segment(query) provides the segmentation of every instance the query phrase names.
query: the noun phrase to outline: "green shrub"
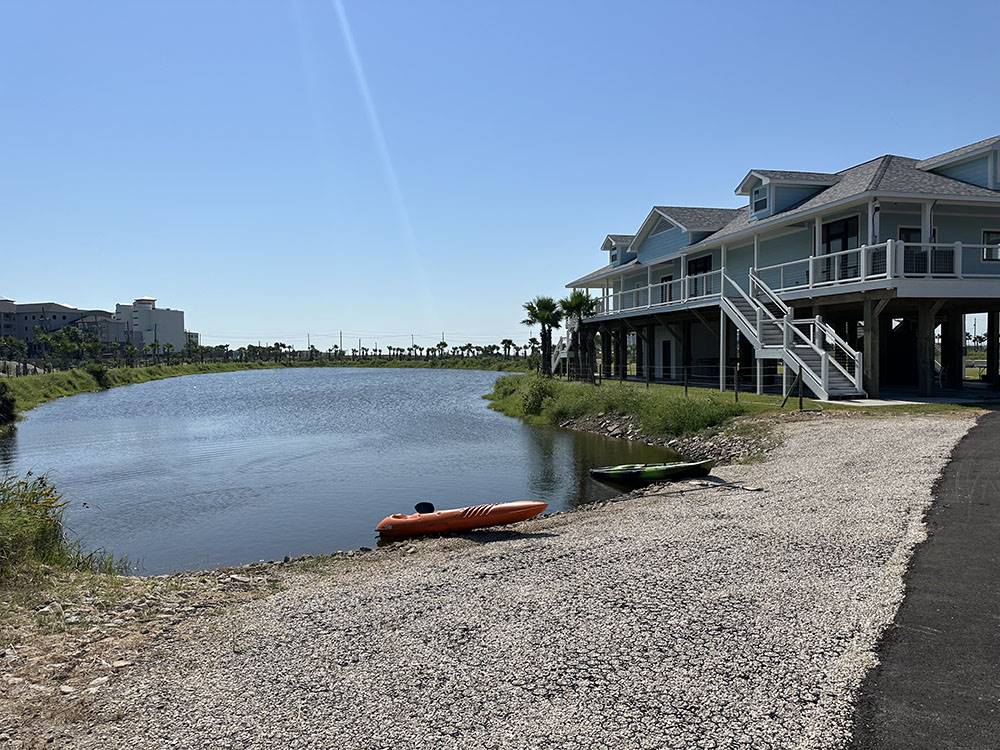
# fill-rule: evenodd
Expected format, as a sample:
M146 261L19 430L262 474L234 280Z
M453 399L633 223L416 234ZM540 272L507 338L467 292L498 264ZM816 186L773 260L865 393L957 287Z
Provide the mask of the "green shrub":
M491 398L496 399L502 399L513 395L518 391L521 377L516 375L512 376L511 375L498 377L495 381Z
M534 416L541 415L547 399L551 399L555 391L555 386L551 380L537 375L526 379L527 383L523 390L522 401L522 409L524 414Z
M109 389L111 385L107 368L102 364L94 362L89 362L83 368L95 381L100 389Z
M599 414L616 414L636 418L645 433L657 436L670 437L693 433L720 426L733 417L747 413L744 405L720 396L699 394L690 398L660 389L644 389L630 384L608 383L598 386L576 382L568 382L533 375L498 378L489 397L494 408L511 416L531 416L544 423L557 425L567 420Z
M10 423L14 421L16 417L16 398L5 380L0 379L0 425Z
M5 587L20 567L41 564L72 569L105 572L123 572L126 566L125 562L100 552L85 554L80 551L79 543L67 539L61 516L66 503L45 476L35 477L30 472L24 477L7 477L0 481L0 588Z

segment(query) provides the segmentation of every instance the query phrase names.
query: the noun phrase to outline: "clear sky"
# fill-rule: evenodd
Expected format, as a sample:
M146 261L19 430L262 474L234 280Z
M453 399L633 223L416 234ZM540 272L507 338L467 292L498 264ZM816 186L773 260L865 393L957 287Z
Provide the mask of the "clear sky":
M63 2L41 1L0 4L0 297L104 308L147 294L186 312L186 323L209 343L273 341L329 347L341 329L348 340L436 343L442 331L450 344L526 338L519 304L537 293L563 294L563 283L603 264L599 243L608 232L632 233L654 203L735 206L734 186L750 167L834 171L887 152L923 157L1000 132L1000 2L787 3L503 1L206 0Z

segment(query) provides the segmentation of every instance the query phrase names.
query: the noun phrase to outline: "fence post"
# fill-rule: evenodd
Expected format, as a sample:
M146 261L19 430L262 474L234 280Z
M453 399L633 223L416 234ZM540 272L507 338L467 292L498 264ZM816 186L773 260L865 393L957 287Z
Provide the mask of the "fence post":
M958 241L954 243L954 257L953 262L954 268L954 272L957 278L961 279L963 272L962 268L963 264L962 253L962 242Z
M739 401L740 381L739 380L739 363L734 368L734 392L735 402L738 403Z

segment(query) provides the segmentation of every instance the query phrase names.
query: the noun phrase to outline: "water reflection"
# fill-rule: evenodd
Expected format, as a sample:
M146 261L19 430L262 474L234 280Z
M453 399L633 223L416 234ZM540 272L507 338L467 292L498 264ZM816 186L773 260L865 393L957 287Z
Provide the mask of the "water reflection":
M409 512L417 501L432 500L439 508L530 498L546 499L553 511L607 499L618 493L590 479L586 469L598 465L660 461L668 457L664 450L555 429L532 427L490 411L481 398L497 376L483 372L420 370L300 369L218 374L161 381L55 401L30 412L13 434L0 439L0 472L46 471L69 502L66 523L91 548L99 547L127 556L149 573L326 552L373 543L376 521L393 512Z

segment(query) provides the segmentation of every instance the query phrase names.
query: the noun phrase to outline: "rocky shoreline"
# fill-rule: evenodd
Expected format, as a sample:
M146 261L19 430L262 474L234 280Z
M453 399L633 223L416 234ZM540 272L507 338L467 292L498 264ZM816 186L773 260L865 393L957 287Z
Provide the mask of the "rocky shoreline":
M673 438L663 438L647 434L642 429L636 417L610 413L605 413L564 421L559 426L564 429L587 432L611 438L628 440L672 449L689 461L714 460L719 465L747 463L762 460L782 443L781 426L786 423L823 418L821 413L796 413L782 415L754 416L739 417L726 426L719 430Z

